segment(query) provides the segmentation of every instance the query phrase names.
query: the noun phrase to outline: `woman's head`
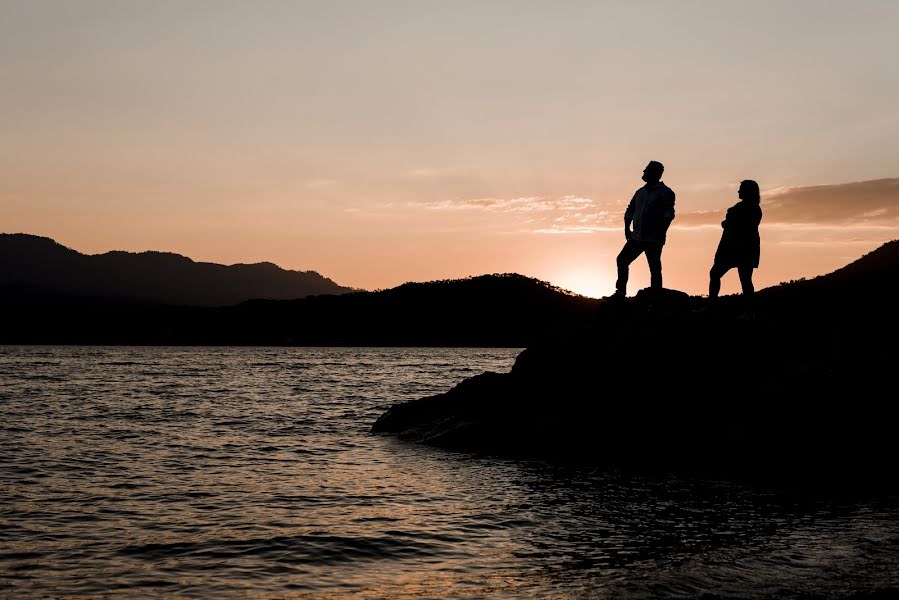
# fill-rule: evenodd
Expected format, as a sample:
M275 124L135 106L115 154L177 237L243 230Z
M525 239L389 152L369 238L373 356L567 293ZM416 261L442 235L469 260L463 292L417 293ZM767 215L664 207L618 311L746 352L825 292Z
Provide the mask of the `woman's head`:
M760 201L760 191L758 183L753 180L745 180L741 182L738 192L738 197L744 200L753 201L757 203Z

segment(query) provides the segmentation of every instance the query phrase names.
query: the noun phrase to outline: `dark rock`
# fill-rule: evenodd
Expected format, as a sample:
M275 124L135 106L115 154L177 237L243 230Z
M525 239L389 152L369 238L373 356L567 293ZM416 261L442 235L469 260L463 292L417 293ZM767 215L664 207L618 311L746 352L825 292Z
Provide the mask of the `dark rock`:
M398 435L404 439L455 450L567 459L617 467L727 473L792 481L855 480L895 485L893 464L898 455L892 440L893 423L890 402L895 386L896 283L899 279L899 243L893 242L840 271L809 282L798 282L759 292L749 314L741 296L721 298L713 310L698 311L706 301L674 290L644 290L622 303L604 301L573 331L547 338L523 351L508 374L487 373L464 381L447 393L393 406L373 425L372 432Z

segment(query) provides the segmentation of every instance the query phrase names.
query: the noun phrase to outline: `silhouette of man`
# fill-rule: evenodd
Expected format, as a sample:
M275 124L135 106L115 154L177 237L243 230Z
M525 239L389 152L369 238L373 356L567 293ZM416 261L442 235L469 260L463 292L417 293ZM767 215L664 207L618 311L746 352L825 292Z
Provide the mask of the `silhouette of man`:
M738 191L739 202L729 208L722 224L723 231L710 273L709 294L710 301L716 299L720 290L721 279L730 269L737 268L747 309L751 306L754 290L752 279L753 270L758 267L760 256L760 245L759 226L762 216L759 185L754 180L743 180Z
M661 253L666 240L666 233L675 216L675 193L660 180L665 167L659 162L651 160L644 170L642 178L646 184L636 191L627 208L624 217L626 242L616 259L618 275L614 297L621 300L625 297L630 265L636 258L645 253L651 276L651 288L659 291L662 287L662 276Z

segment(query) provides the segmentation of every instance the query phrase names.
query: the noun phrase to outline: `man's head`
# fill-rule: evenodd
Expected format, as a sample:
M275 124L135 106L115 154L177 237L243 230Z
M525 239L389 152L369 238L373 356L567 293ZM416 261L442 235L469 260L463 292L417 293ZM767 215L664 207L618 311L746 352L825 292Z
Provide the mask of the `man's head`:
M643 172L642 180L649 184L660 182L665 167L659 161L650 161Z

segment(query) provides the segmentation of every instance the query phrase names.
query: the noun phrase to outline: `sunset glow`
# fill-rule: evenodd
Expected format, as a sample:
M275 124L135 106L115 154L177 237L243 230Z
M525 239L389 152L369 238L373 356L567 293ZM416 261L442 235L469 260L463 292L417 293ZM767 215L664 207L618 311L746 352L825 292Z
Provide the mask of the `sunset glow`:
M585 267L558 273L558 276L550 276L548 279L560 287L581 295L594 298L599 298L607 295L614 290L615 276L604 269Z
M735 202L738 182L751 177L762 185L762 260L755 279L761 287L829 271L898 236L896 178L899 161L899 78L896 69L898 3L565 3L552 5L501 1L456 5L424 2L223 4L189 0L173 10L165 5L86 0L77 3L7 2L0 4L0 81L4 94L0 120L0 220L3 231L46 235L81 252L164 250L223 264L271 261L285 268L318 271L343 285L374 290L402 283L514 271L589 295L608 295L613 286L615 257L623 242L622 215L648 159L665 162L664 181L677 193L677 215L663 259L667 286L702 294L720 231L721 214ZM634 285L645 283L645 261L634 263ZM724 293L739 289L732 277L724 279ZM866 181L842 196L841 185Z

